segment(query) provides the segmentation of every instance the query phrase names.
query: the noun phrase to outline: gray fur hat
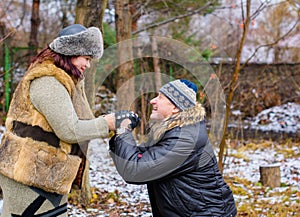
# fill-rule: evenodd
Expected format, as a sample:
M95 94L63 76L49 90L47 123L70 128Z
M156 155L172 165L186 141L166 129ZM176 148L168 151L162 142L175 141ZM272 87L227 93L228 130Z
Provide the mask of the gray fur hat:
M58 37L53 40L49 45L50 49L57 53L62 54L68 56L90 56L93 58L99 59L103 53L103 40L101 32L98 28L94 27L87 28L79 24L74 24L65 28L60 31Z

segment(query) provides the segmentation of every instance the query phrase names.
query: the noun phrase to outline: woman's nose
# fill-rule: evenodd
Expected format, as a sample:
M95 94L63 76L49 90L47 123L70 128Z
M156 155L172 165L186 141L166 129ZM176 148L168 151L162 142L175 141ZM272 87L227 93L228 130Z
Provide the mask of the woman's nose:
M90 61L87 61L86 67L89 68L90 68Z

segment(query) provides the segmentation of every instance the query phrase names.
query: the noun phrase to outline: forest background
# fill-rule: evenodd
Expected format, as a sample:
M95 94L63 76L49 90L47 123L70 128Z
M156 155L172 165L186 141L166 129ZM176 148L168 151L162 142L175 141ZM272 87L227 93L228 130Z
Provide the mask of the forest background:
M300 4L295 0L189 0L154 0L150 1L132 0L76 0L1 0L0 5L0 46L1 76L0 105L2 112L1 119L3 125L11 97L18 82L24 73L31 57L55 38L62 27L75 23L80 23L86 26L96 26L103 30L105 53L111 53L109 57L94 63L92 68L86 74L86 91L91 106L96 116L104 113L113 112L117 109L134 109L142 118L141 126L137 130L137 137L144 135L150 110L149 101L164 81L163 76L168 79L185 78L192 80L200 87L198 100L204 104L208 113L208 124L219 156L219 167L223 172L224 156L229 145L237 148L251 140L266 139L291 143L297 147L299 140L299 129L292 132L277 132L269 133L246 130L244 121L259 114L263 110L288 103L300 104L300 30L299 20ZM195 60L185 60L192 65L202 61L209 69L209 76L202 83L183 65L166 58L159 57L171 55L178 59L185 58L173 51L177 44L187 46L192 49L191 55L196 55ZM131 79L150 72L153 78L153 88L148 89L144 79L136 90L138 81ZM89 187L84 194L80 193L81 202L84 206L90 200ZM144 51L140 48L153 52L150 56L140 54L141 58L131 58ZM134 42L145 44L135 47ZM208 95L211 91L215 94L215 98ZM267 123L269 118L260 121ZM159 40L165 38L171 40ZM214 119L218 120L215 124Z

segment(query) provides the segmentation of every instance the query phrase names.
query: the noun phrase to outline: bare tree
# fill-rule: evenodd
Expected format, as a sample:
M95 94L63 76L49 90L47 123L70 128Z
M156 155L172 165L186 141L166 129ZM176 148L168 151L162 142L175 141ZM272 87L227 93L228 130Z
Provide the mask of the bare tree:
M39 11L40 5L40 0L33 0L32 3L31 22L31 29L29 41L28 45L30 49L29 50L29 59L37 54L38 44L38 30L40 23L40 15Z
M183 14L179 14L172 17L166 19L162 21L158 21L150 24L146 26L141 28L142 29L137 30L132 33L134 35L144 31L162 26L185 18L190 17L193 15L202 13L204 11L214 4L214 1L208 1L207 3L199 8L194 9L187 12Z
M132 55L132 46L130 40L126 43L122 41L124 41L131 38L132 28L132 18L131 9L132 5L131 5L129 0L115 0L115 8L116 12L115 16L116 24L116 34L117 42L122 42L118 44L118 59L120 64L118 70L116 88L117 86L117 99L118 97L117 109L131 109L127 106L133 107L132 103L134 102L134 83L132 79L129 79L134 76L134 72L133 61L126 61L127 59L131 59ZM128 91L121 91L126 90Z
M222 173L223 171L223 162L224 152L226 145L226 139L229 119L231 111L231 106L233 99L240 71L254 56L259 49L263 47L270 47L275 46L283 39L296 29L295 28L299 25L299 20L297 20L288 27L284 33L281 31L276 34L272 42L267 44L258 46L250 56L242 64L241 62L243 51L245 45L246 39L249 33L249 26L262 11L266 9L269 3L261 3L257 9L253 12L250 11L251 5L251 0L247 0L245 6L246 14L244 10L243 2L241 1L242 18L243 22L241 25L242 29L242 33L241 38L239 41L237 50L235 58L234 70L232 76L229 88L227 95L226 106L226 110L224 128L224 132L222 138L220 146L219 155L219 167ZM280 9L276 8L282 13L280 14L283 15L283 9L282 7ZM287 12L287 17L291 16ZM276 21L272 21L273 23ZM280 19L282 18L277 18Z
M118 109L128 109L133 106L127 103L133 103L134 99L134 80L132 79L134 75L134 67L133 61L124 61L130 59L131 59L132 53L131 43L130 39L135 35L141 32L156 28L180 20L182 20L196 14L202 13L215 3L215 1L203 1L199 2L193 1L177 1L175 2L170 0L164 1L154 0L156 1L124 0L115 0L115 12L116 10L115 18L117 42L123 42L127 39L126 43L118 43L118 56L120 65L118 68L118 73L116 77L116 87L119 92L117 93L118 103ZM147 14L155 14L158 19L154 19L154 22L146 26L143 26L137 29L137 21L141 16ZM157 59L154 59L155 67L156 72L160 71ZM162 21L157 21L161 18L160 15L166 18ZM160 83L158 78L159 72L156 75L157 82ZM119 91L122 85L122 90L126 89L128 91ZM189 7L188 11L184 8ZM156 85L160 87L160 84ZM154 53L155 51L155 45L154 48Z
M105 9L107 4L107 0L101 0L103 1L95 0L79 0L77 1L76 10L76 16L75 23L78 23L83 25L87 27L94 26L100 28L103 34L102 24L102 21ZM87 95L88 100L90 105L92 109L94 109L95 99L95 89L94 80L96 69L96 64L92 64L91 68L87 72L85 77L86 81L86 85L85 88Z
M266 59L271 56L272 62L276 63L294 60L297 61L299 54L293 52L293 48L290 47L292 43L290 43L293 38L297 38L299 34L300 24L300 8L295 5L295 2L291 1L282 1L276 4L268 6L266 11L263 12L264 19L259 25L258 30L260 34L252 34L257 37L251 37L248 42L254 49L253 53L249 56L244 65L254 58L258 53L264 50L264 55L259 56L265 56L265 60ZM297 47L296 43L294 46Z
M219 155L218 153L219 159L218 163L221 174L223 171L223 160L224 152L226 144L226 138L229 116L230 116L231 108L230 108L233 98L240 71L240 64L241 60L242 52L245 42L251 20L251 14L250 10L251 6L251 0L247 0L246 3L246 14L244 14L244 9L242 4L241 10L242 8L243 24L243 31L242 35L236 55L236 59L234 69L227 98L226 103L226 110L224 126L225 127L220 146Z
M87 27L94 26L102 29L102 21L105 8L107 4L107 0L101 0L103 1L95 0L78 0L76 7L76 17L75 22L83 25ZM95 102L95 88L94 79L96 71L96 65L95 63L91 65L91 67L85 74L85 88L88 100L93 111ZM82 205L88 205L91 197L89 177L89 164L87 160L86 162L83 181L84 181L83 188L78 194L78 199Z

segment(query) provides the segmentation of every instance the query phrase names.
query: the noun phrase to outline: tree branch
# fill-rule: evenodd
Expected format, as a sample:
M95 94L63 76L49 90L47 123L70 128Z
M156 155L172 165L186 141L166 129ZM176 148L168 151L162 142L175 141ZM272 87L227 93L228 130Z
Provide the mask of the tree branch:
M144 4L140 6L138 10L132 15L132 19L134 20L139 18L137 17L140 17L141 14L142 16L143 12L141 12L145 9L143 8L146 8L151 1L152 0L147 0Z
M20 23L14 28L18 29L22 24L23 26L23 22L25 18L26 14L26 0L23 0L23 5L22 16L21 14L19 21L20 19Z
M210 6L213 5L213 2L209 2L203 6L202 7L197 9L193 11L191 11L185 14L176 16L166 20L160 22L154 23L144 27L145 28L140 29L136 31L132 32L132 35L135 35L141 32L145 31L149 29L158 27L174 21L176 20L185 18L201 12L206 9Z
M299 19L291 28L290 30L280 37L275 40L275 41L271 43L258 46L252 54L245 62L241 67L242 68L244 68L247 64L255 55L258 51L260 49L264 47L270 47L275 45L281 40L282 40L292 32L296 27L299 22Z
M253 20L266 8L269 3L261 3L255 12L251 15L250 19Z
M13 30L8 33L2 38L0 40L0 44L7 38L15 33L16 33L16 29Z

